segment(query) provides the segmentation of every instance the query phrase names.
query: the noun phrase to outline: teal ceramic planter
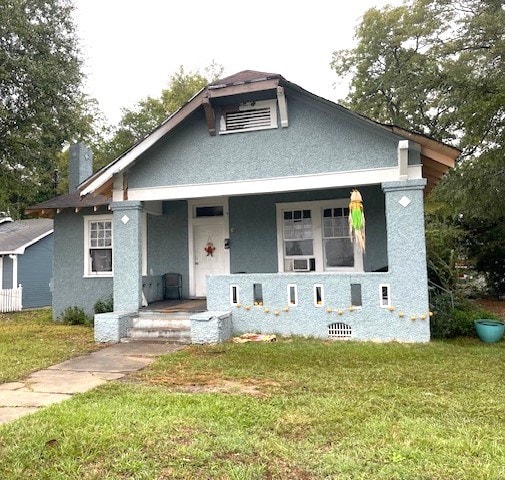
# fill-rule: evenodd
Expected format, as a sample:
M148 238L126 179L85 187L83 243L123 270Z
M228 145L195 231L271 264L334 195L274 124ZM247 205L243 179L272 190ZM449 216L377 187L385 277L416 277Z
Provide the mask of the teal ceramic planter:
M487 343L491 343L498 342L503 337L505 330L505 324L499 321L488 319L480 319L475 321L475 327L477 334L481 341Z

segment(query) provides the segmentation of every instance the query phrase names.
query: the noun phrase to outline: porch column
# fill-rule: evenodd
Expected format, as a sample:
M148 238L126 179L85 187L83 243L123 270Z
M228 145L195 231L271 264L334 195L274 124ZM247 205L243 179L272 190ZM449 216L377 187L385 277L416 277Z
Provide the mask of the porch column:
M142 296L142 271L141 216L144 205L139 201L112 202L111 206L113 213L113 284L114 312L136 311L141 306Z
M389 270L391 274L391 298L392 304L397 310L401 309L408 317L427 315L429 308L427 281L427 269L424 218L424 206L423 191L426 184L426 179L417 179L382 183L382 188L385 194L385 201ZM429 340L429 327L426 332ZM428 320L425 324L429 326Z

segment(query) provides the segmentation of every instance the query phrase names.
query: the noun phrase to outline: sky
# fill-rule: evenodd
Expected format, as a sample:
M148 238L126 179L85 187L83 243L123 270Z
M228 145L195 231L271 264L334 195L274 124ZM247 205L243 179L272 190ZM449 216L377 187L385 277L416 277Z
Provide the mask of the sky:
M247 2L224 0L213 2L198 0L185 1L155 0L73 0L76 7L75 16L87 80L86 87L88 94L97 99L101 109L110 123L115 124L121 119L121 108L132 108L139 100L148 96L158 97L162 89L167 87L169 78L182 64L186 71L203 70L213 62L224 66L223 77L244 70L255 70L280 74L290 81L313 93L336 102L347 94L348 85L331 70L332 53L336 50L353 46L355 29L363 12L372 7L380 8L386 4L399 5L401 0L276 0L256 0Z

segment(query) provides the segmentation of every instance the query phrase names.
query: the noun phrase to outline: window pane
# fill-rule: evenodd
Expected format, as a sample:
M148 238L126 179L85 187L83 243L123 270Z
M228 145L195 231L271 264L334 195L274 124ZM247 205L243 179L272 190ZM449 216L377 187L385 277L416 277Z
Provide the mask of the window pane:
M354 266L354 255L352 243L349 238L336 238L332 239L324 239L325 257L326 267L350 267Z
M291 220L292 218L292 212L290 211L285 211L284 214L284 219L287 220Z
M348 218L346 217L340 217L336 219L335 218L334 235L339 237L344 236L349 236Z
M90 249L91 263L91 268L92 272L112 272L112 249Z
M290 256L305 255L303 256L309 255L313 255L313 242L310 238L310 240L286 241L285 244L285 255Z
M196 207L195 212L195 218L206 217L223 216L223 207L224 206L221 205L217 206L208 206Z
M301 211L298 210L293 212L293 217L296 221L296 219L301 219L302 217L302 211Z

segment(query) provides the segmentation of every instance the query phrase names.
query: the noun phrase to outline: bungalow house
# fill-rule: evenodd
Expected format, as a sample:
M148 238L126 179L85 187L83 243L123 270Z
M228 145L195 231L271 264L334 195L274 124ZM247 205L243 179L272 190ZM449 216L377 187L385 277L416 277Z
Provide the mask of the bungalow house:
M8 216L4 215L0 219L0 312L18 311L24 308L50 306L52 302L52 296L50 286L52 275L53 247L53 219L29 219L14 221Z
M240 332L295 334L327 338L371 339L427 342L430 336L423 205L423 197L453 164L460 151L427 137L393 126L379 124L311 93L279 75L246 70L208 85L152 132L103 169L91 175L90 165L83 168L78 159L90 156L79 144L71 156L71 170L76 172L73 184L78 190L28 209L32 213L55 218L54 316L75 304L89 310L98 298L114 293L114 312L95 316L95 336L99 341L117 341L128 335L141 306L163 299L163 274L175 272L180 279L183 299L206 298L207 311L191 316L191 337L193 342L217 341ZM354 188L361 193L366 220L366 245L362 251L348 231L349 197Z

